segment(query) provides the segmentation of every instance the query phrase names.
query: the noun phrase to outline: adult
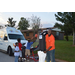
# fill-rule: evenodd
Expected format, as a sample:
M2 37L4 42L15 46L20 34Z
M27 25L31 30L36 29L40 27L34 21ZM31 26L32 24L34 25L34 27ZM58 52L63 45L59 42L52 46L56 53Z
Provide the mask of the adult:
M49 61L54 62L55 62L55 39L51 32L51 28L50 30L49 28L48 33L45 37L46 41L46 48L47 58L47 62L51 62Z

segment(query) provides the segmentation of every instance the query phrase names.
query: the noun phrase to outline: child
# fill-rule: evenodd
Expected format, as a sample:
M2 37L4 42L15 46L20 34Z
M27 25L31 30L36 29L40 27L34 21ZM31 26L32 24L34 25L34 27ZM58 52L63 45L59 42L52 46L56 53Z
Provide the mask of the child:
M22 46L22 45L20 41L22 40L18 39L17 39L19 47L20 53L20 61L22 61L22 48L21 50Z
M15 62L18 62L19 56L20 55L19 52L18 42L14 44L16 44L16 45L14 53L15 58Z
M35 39L34 38L36 37L31 38L33 39L28 39L27 48L26 46L25 56L27 60L28 61L29 61L30 51L31 45L34 43ZM33 40L33 42L30 41ZM28 58L27 56L28 54Z

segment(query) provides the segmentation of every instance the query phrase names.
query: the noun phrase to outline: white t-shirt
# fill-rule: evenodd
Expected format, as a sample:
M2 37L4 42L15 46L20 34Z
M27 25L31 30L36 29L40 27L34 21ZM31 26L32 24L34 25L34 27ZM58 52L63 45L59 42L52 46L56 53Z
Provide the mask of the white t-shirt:
M20 52L14 52L14 56L19 56L20 54ZM19 47L17 46L16 45L15 51L19 51Z
M40 62L45 62L46 55L47 54L42 51L38 51L39 61Z

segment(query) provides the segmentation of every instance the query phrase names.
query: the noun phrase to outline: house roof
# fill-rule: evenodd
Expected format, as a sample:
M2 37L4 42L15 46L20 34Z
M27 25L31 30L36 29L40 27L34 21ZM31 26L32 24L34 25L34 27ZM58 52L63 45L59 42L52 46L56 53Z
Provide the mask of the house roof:
M63 32L65 32L60 30L62 29L57 28L51 29L54 31Z
M50 27L52 30L53 31L63 32L64 31L60 31L62 30L56 27ZM31 29L29 30L21 30L21 32L29 32L27 31L32 32L35 30ZM49 28L41 28L38 30L47 30ZM37 31L36 29L35 31Z

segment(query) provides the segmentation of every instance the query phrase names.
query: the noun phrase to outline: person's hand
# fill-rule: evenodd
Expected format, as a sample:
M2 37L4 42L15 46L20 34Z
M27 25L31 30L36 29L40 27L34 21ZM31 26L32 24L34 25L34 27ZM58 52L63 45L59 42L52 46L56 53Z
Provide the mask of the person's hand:
M14 47L17 45L13 44Z
M49 51L47 48L46 51Z
M46 51L43 52L46 53Z

